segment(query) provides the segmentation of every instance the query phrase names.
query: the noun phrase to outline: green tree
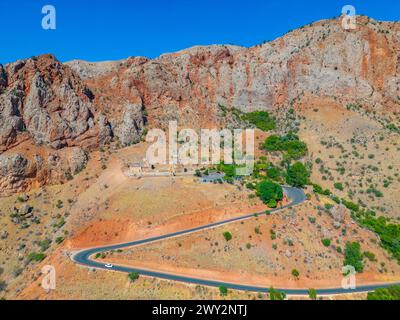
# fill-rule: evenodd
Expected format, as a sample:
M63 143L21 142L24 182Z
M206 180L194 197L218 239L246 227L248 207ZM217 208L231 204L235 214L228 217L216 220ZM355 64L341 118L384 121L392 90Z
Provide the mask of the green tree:
M51 241L50 239L46 239L44 240L39 243L39 247L40 247L42 252L46 251L50 246L51 245Z
M331 191L328 189L323 189L320 185L316 184L313 184L313 190L314 192L319 194L328 196L331 195Z
M308 292L309 296L310 299L315 300L317 299L317 292L316 290L311 288Z
M256 185L256 193L265 204L268 204L271 200L278 201L282 200L283 198L283 190L281 186L280 185L268 180L263 180L265 181L262 181ZM273 205L275 203L269 203Z
M227 287L223 286L221 286L219 287L220 295L223 296L227 296L228 292L228 291Z
M46 257L47 256L43 253L42 253L33 252L28 255L28 261L30 262L32 261L39 262L43 261Z
M363 214L359 220L362 225L373 231L379 235L381 242L381 246L392 254L394 258L396 258L399 264L400 262L400 224L393 223L385 217L381 216L376 218L372 212L363 212Z
M354 267L357 272L362 272L364 268L363 261L363 257L360 248L360 244L357 242L347 242L345 248L345 256L344 265L350 265Z
M338 182L334 184L334 187L338 190L343 191L344 189L343 184L339 182Z
M271 135L265 140L262 146L262 148L268 151L277 151L282 150L282 145L280 137L276 135Z
M230 241L232 238L232 236L230 232L224 232L223 235L226 241Z
M267 177L273 180L278 180L280 177L280 170L278 168L274 167L271 167L267 169Z
M300 141L298 136L291 132L286 135L282 136L272 135L267 138L262 145L262 148L267 151L284 151L287 153L283 156L288 160L293 159L298 159L304 156L308 152L307 146L304 142Z
M136 272L132 272L128 274L128 277L131 282L135 282L138 278L139 280L139 274Z
M323 239L321 240L322 242L325 247L329 247L331 243L331 240L329 239Z
M360 209L359 205L356 204L350 201L348 201L344 199L343 198L341 202L345 205L345 207L348 209L355 212L358 212Z
M271 208L276 208L277 206L277 201L275 199L271 199L267 204L268 207Z
M286 294L283 292L276 290L272 287L270 287L269 292L270 300L284 300L286 298Z
M364 255L369 261L373 262L377 261L375 254L369 251L365 251L364 254Z
M296 162L287 169L286 181L289 185L297 187L304 187L308 182L310 174L306 167L300 162Z
M284 149L285 149L287 153L287 157L290 159L299 159L305 155L306 155L307 151L307 146L304 142L296 140L292 141L289 141L284 144Z

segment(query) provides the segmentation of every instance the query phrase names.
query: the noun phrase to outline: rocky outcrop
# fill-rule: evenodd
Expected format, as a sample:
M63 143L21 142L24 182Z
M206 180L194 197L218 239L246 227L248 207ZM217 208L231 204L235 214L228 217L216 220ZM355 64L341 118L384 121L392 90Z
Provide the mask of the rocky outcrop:
M20 154L16 154L12 155L0 155L0 189L3 195L5 195L16 192L21 192L27 189L30 183L29 179L34 178L37 172L37 168L35 163L29 161Z
M63 65L50 55L45 55L38 57L16 62L8 65L3 69L3 79L0 83L6 82L7 86L3 85L0 97L0 140L3 150L14 143L20 134L26 131L36 145L45 145L55 149L76 145L78 140L86 148L95 148L107 139L107 122L103 118L96 122L91 101L94 97L89 88L85 86L80 78L68 67Z
M0 196L29 189L33 185L43 185L49 183L59 183L79 172L86 164L88 160L87 151L95 149L111 141L113 135L110 124L106 116L100 112L96 111L92 103L94 96L92 92L75 72L55 59L53 55L45 55L25 60L21 60L0 68L0 154L8 151L7 156L1 157ZM20 150L18 154L13 155L10 149L27 140L37 146L43 146L43 152L33 155ZM54 149L53 155L58 161L47 161L51 156L45 154Z
M118 61L114 61L94 62L96 63L80 60L72 60L74 61L67 62L66 65L76 72L83 79L88 79L106 75L115 72L121 64L125 62L124 60Z
M214 126L219 123L218 104L238 108L243 111L266 110L277 112L292 104L300 105L304 97L318 97L344 105L348 103L359 103L365 107L380 112L397 110L400 82L398 53L400 49L399 35L400 31L400 23L380 22L364 17L357 17L357 30L343 30L341 22L341 18L321 21L293 31L274 41L250 48L226 45L201 46L162 56L153 60L141 58L130 58L115 65L112 73L108 67L102 73L97 70L90 73L73 68L87 79L87 83L96 93L94 103L97 108L106 112L109 120L121 119L126 103L133 103L139 95L147 112L150 126L165 128L168 120L178 120L182 126L201 127Z
M345 219L347 215L347 210L345 206L343 205L334 205L329 211L333 219L333 226L336 228L340 228Z
M65 182L71 179L86 167L88 160L88 153L79 147L71 147L60 150L48 151L38 154L25 156L18 153L14 154L0 155L0 195L4 196L25 191L33 187L43 186L48 184L61 183Z
M79 173L84 169L85 169L88 162L88 156L86 152L80 148L73 148L69 154L65 156L67 160L67 165L70 172L74 175L78 174Z
M88 162L88 154L84 150L79 147L73 147L71 148L66 148L62 150L48 153L45 158L40 157L39 161L40 161L45 169L40 174L40 183L43 185L50 183L59 182L64 182L72 179L74 175L80 173L86 166Z
M144 131L145 121L145 117L143 111L143 104L127 104L123 114L122 121L116 123L115 128L115 134L123 146L126 146L140 142L141 137Z
M63 150L76 147L89 151L111 141L115 135L124 147L139 141L144 131L144 126L167 128L169 120L178 120L180 126L199 128L215 127L221 124L221 115L218 105L238 108L243 111L268 110L278 115L290 107L308 108L307 102L314 97L324 101L334 101L336 105L358 103L375 113L395 113L399 111L400 83L400 70L398 54L400 50L400 23L379 22L367 17L357 17L357 28L353 30L343 30L340 18L321 21L293 31L274 41L249 48L227 45L200 46L161 56L152 60L140 56L114 62L93 63L75 60L62 65L51 54L12 63L4 67L0 66L0 154L27 139L31 139L34 144L61 151L49 163L57 162L56 166L68 167ZM55 181L55 170L48 169L41 177L42 181ZM47 165L46 158L42 157L41 162ZM71 175L77 166L71 166Z
M3 94L4 95L0 95L0 151L6 149L10 146L16 141L18 132L22 133L25 128L22 118L20 114L20 109L22 105L19 97L13 95L9 97Z
M7 75L5 70L3 66L1 64L0 67L0 90L5 90L5 89L7 85Z

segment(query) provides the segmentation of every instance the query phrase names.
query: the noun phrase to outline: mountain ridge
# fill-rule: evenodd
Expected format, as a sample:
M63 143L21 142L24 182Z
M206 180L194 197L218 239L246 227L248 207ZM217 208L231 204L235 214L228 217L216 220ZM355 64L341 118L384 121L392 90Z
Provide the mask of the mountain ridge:
M112 141L123 147L140 141L147 127L166 128L168 121L177 120L180 126L199 128L218 127L227 125L220 112L219 105L234 107L244 112L265 110L282 119L291 107L300 110L309 108L309 101L318 99L319 103L341 105L356 104L385 118L388 125L392 122L398 123L400 75L400 24L396 22L381 22L365 17L357 16L357 30L343 30L340 19L319 21L292 31L270 42L248 48L228 45L197 46L171 53L164 54L154 59L142 57L130 57L119 61L89 62L78 60L62 63L50 54L17 61L0 67L0 164L0 168L18 167L11 181L9 170L0 171L0 183L7 190L21 191L28 188L33 184L20 182L36 176L31 171L29 175L20 174L21 164L26 163L44 168L49 177L50 158L66 162L61 154L73 148L85 155ZM30 143L34 145L33 149L43 149L34 154L20 150L18 155L27 160L14 163L16 151L21 143ZM61 182L62 178L40 180L39 185ZM71 172L70 164L66 164L62 171ZM83 154L79 160L85 162ZM41 160L34 159L40 155Z

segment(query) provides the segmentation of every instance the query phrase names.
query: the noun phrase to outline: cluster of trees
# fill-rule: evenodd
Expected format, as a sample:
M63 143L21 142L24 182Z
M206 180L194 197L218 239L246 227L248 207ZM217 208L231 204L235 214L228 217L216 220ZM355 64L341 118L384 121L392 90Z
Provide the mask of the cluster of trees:
M327 196L330 196L331 195L331 191L328 189L323 189L320 185L316 184L313 184L313 190L315 193Z
M345 256L344 265L350 265L354 267L357 272L362 272L364 268L363 260L363 256L360 249L360 244L357 242L347 242L345 248Z
M381 246L392 254L400 264L400 224L390 223L387 218L381 216L377 218L370 212L363 212L362 217L359 222L364 226L378 234L380 238L381 242Z
M232 183L235 177L237 176L236 171L237 168L245 167L245 165L230 164L226 164L221 162L221 163L217 165L217 170L221 172L224 172L225 174L224 180L225 180L230 183Z
M383 197L383 193L375 188L373 187L371 187L367 189L367 194L369 194L373 193L376 197L380 198Z
M367 298L369 300L400 300L400 287L399 285L395 285L387 288L379 288L372 292L369 292Z
M309 183L310 172L309 171L306 167L305 165L300 162L297 162L292 165L289 165L287 169L286 180L287 183L292 186L299 187L303 187L307 184Z
M27 262L32 262L32 261L36 262L40 262L44 260L46 257L47 256L43 253L42 253L33 252L29 254L27 260L29 261Z
M310 171L302 162L296 162L291 164L292 160L296 160L306 155L308 150L306 144L300 140L298 136L292 132L282 136L272 135L267 138L262 145L262 148L267 151L280 151L284 152L284 159L283 164L286 163L286 174L280 171L277 167L271 166L264 168L266 172L267 177L275 181L280 181L281 178L285 178L287 184L298 187L303 187L309 183Z
M265 178L278 182L283 182L283 179L285 175L283 170L279 167L272 164L267 161L266 157L260 157L256 162L254 166L254 170L253 171L252 176L254 179Z
M380 217L376 217L376 212L369 210L360 210L360 206L350 201L346 201L345 199L341 199L341 201L348 209L352 211L352 217L362 226L376 233L379 237L381 241L380 243L383 248L392 254L392 255L400 264L400 225L390 221L388 218L382 216Z
M393 132L400 134L400 127L398 127L394 124L392 123L388 125L387 124L387 129L388 129Z
M346 208L354 212L358 212L360 209L359 205L356 204L351 201L348 201L344 199L342 199L341 202Z
M257 111L245 113L238 109L234 107L229 108L219 104L218 106L222 112L223 116L226 117L228 113L232 114L236 119L244 121L252 124L259 129L263 131L267 131L272 130L276 128L276 119L267 112L265 111Z
M242 119L249 122L253 124L259 129L263 131L267 131L275 129L276 125L276 123L275 118L271 117L268 112L264 111L254 111L256 112L247 113L243 115L242 114Z
M299 137L291 132L286 135L282 136L274 135L269 136L265 141L262 146L263 149L267 151L281 151L285 152L284 158L288 160L293 159L299 159L304 156L305 156L308 150L307 146L304 142L300 141Z
M263 180L256 185L256 193L259 198L269 207L272 208L276 208L277 206L277 202L282 200L283 198L283 190L281 186L280 185L269 180Z
M225 173L225 177L229 177L231 178L235 177L235 172L236 166L232 164L228 164L220 163L219 165L218 163L217 170L220 171L221 171Z
M281 176L281 172L280 169L276 167L271 165L272 166L268 167L266 171L267 177L273 180L277 181L279 180Z

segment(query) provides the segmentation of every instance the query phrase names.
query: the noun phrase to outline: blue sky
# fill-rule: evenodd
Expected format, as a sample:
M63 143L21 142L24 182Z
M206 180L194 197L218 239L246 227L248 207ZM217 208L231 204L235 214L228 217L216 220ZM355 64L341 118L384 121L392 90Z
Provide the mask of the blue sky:
M219 44L233 44L245 46L252 46L266 40L272 40L291 30L314 21L340 15L342 6L348 4L354 5L358 14L367 15L379 20L400 21L400 0L328 0L279 1L265 0L205 0L201 1L179 0L146 0L96 0L0 0L0 19L2 27L0 57L0 64L45 53L53 53L60 60L82 59L92 61L113 60L134 56L146 56L152 58L166 52L175 51L196 45ZM54 5L57 11L57 30L42 30L41 25L42 16L41 7L47 4Z

